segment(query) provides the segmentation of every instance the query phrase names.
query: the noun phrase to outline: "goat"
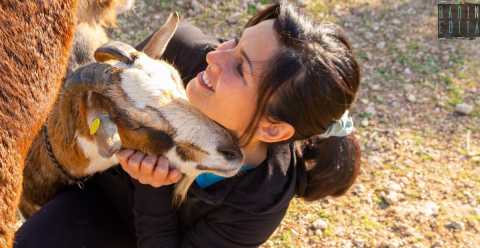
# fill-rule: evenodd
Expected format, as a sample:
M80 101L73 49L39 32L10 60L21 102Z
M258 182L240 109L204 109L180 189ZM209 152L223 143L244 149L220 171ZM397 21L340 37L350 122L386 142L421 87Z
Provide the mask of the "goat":
M74 35L72 47L68 63L66 76L70 75L72 71L81 66L95 61L93 55L96 49L110 40L104 28L106 27L111 28L116 26L116 15L124 12L128 10L132 7L134 0L83 0L78 2L77 21L76 29ZM37 171L44 168L30 162L31 155L29 154L25 163L23 189L22 197L20 203L20 209L24 217L29 218L39 207L35 204L29 204L30 201L24 200L26 195L30 199L41 199L45 197L44 195L50 195L49 188L45 188L46 192L42 192L32 187L31 180L42 180L35 178ZM37 141L42 138L40 134L35 140L29 153L34 153L39 151Z
M0 119L0 248L11 247L16 219L16 210L20 199L24 161L33 140L43 124L61 86L65 73L74 35L77 20L87 20L90 15L85 10L91 3L106 4L118 0L79 0L80 4L75 0L26 1L4 0L0 2L0 64ZM77 10L80 14L77 19Z
M205 116L188 103L180 76L175 68L166 62L152 58L160 57L176 29L179 17L173 13L146 45L143 53L124 43L112 42L100 47L95 53L95 57L98 62L79 68L67 80L59 100L48 120L44 135L37 139L28 158L25 174L25 189L22 201L22 211L31 214L53 196L62 185L78 182L82 178L107 169L119 162L112 155L122 147L139 150L148 154L164 154L184 175L180 182L176 184L173 203L179 205L184 199L189 187L197 176L205 171L228 177L236 174L240 168L243 158L238 142L229 132Z

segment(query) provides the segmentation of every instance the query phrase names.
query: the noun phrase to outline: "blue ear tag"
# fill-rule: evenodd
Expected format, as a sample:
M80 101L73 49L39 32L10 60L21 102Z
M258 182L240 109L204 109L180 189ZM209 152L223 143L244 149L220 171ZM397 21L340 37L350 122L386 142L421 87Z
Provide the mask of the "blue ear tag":
M224 179L224 177L220 176L217 175L209 172L205 172L196 177L195 181L197 185L201 188L205 188ZM240 170L241 171L245 171L255 168L248 165L244 165Z

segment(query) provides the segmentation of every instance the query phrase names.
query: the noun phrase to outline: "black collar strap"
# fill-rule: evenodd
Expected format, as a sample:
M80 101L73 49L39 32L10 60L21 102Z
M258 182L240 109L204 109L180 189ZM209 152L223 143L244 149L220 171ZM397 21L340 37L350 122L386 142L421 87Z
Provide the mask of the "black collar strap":
M55 156L50 142L49 141L47 126L45 124L42 129L42 132L47 151L48 156L50 160L54 165L61 173L61 174L69 180L69 182L72 182L77 185L80 189L84 189L84 182L90 178L92 176L89 176L81 178L77 178L71 175L60 163Z

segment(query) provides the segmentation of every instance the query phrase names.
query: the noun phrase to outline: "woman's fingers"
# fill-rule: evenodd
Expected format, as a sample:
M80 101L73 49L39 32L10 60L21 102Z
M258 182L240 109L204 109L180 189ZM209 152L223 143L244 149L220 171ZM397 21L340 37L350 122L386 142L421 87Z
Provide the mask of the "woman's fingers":
M182 175L180 171L176 169L172 168L169 173L168 178L168 184L172 184L176 183L181 179Z
M139 170L139 176L138 178L141 183L145 184L149 184L153 172L155 167L155 164L157 160L157 156L147 155L149 156L145 156L141 162Z
M127 164L125 163L129 160L127 159L136 151L129 149L123 149L116 153L116 155L120 163Z
M160 156L157 161L156 166L152 174L150 185L154 187L158 187L169 184L168 183L167 178L167 176L169 173L170 168L168 160L164 157Z
M145 156L141 163L140 170L140 175L143 176L149 176L153 173L157 159L159 157L151 155L146 155L148 156Z
M146 156L144 153L136 151L133 155L130 156L127 162L127 173L128 171L130 175L136 179L140 179L141 175L140 169L141 165L141 163L145 157Z
M132 178L135 171L135 169L130 166L128 162L130 157L135 153L135 151L130 149L124 149L116 153L117 159L118 157L119 162L122 167Z
M125 149L117 153L117 157L122 167L131 177L136 179L143 184L148 184L154 187L159 187L172 184L178 182L182 175L177 169L171 167L167 158L160 156L147 155L141 152Z

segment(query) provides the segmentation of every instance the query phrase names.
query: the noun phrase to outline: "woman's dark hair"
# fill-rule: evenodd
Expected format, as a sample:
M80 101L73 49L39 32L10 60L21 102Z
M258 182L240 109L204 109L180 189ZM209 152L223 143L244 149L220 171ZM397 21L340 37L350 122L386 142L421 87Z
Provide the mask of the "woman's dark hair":
M257 99L257 109L241 140L244 145L252 138L261 116L267 116L273 121L280 121L287 122L295 128L295 133L292 138L284 142L291 142L296 141L298 149L297 154L303 167L303 175L299 180L298 195L307 200L314 200L327 196L339 196L346 192L353 183L358 174L360 166L360 148L353 134L343 137L330 137L322 140L317 135L325 132L329 125L340 118L345 111L349 109L355 99L360 79L360 69L355 59L350 45L340 26L329 23L322 23L314 24L288 3L284 2L268 7L249 20L246 27L255 25L262 21L269 19L274 19L274 28L282 48L271 60L268 67L261 76Z

